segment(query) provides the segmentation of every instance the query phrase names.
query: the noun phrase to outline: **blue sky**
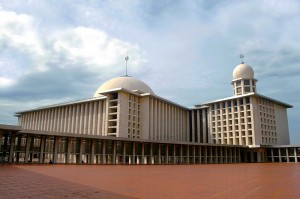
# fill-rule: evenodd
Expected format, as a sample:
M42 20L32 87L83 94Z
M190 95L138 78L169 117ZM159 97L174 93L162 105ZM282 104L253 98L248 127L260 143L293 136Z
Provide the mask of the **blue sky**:
M197 0L177 1L173 0L151 1L126 0L118 1L74 1L67 0L53 1L31 0L0 0L0 123L17 124L13 114L17 111L60 102L89 98L101 84L112 77L125 75L125 57L128 52L130 58L128 70L130 75L147 83L158 95L186 106L190 106L211 100L232 96L231 82L233 69L241 62L239 54L243 53L245 62L253 67L257 80L258 93L292 104L294 108L288 110L291 143L300 143L299 128L300 106L300 2L291 0L280 1L272 0L227 1Z

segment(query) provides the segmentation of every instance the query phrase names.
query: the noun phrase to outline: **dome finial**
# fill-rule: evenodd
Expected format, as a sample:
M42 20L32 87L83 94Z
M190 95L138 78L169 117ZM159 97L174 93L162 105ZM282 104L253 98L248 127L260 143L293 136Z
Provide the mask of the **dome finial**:
M127 63L129 59L128 55L128 51L127 53L127 56L125 57L126 65L126 72L125 76L128 76L127 71Z
M243 61L244 55L242 54L240 54L240 57L242 61L241 64L244 64L244 59Z

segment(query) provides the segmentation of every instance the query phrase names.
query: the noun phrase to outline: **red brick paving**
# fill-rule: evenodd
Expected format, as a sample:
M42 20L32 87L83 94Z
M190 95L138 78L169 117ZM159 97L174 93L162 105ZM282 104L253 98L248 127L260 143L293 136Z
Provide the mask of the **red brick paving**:
M256 164L219 164L197 165L143 165L133 166L111 165L10 165L0 166L0 198L156 198L267 198L300 198L300 164L292 163L274 163Z

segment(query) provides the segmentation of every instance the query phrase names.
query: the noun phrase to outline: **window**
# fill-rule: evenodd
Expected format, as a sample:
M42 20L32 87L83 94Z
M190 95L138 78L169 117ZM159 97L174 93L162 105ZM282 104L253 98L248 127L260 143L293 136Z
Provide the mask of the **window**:
M246 87L244 88L245 92L249 93L250 91L250 87Z

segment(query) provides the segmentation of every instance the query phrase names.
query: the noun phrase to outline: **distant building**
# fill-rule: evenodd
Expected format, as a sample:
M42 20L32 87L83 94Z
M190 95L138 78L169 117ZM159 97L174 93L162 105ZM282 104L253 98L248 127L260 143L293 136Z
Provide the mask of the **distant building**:
M99 87L92 98L84 100L53 105L15 113L19 120L18 126L11 127L10 134L8 126L2 124L2 150L2 157L9 155L9 162L29 161L44 162L50 160L56 163L129 163L133 164L190 163L258 162L275 161L290 161L297 162L300 157L300 149L296 146L290 146L287 113L287 108L291 108L291 105L257 94L257 81L254 77L254 70L248 65L243 63L234 68L232 84L234 96L201 104L188 108L157 96L149 86L143 82L128 76L118 77L111 79ZM280 150L285 150L285 156L279 156ZM37 153L29 150L36 145ZM13 138L10 144L9 146L9 138ZM288 151L292 147L293 153ZM288 154L294 154L291 158Z

